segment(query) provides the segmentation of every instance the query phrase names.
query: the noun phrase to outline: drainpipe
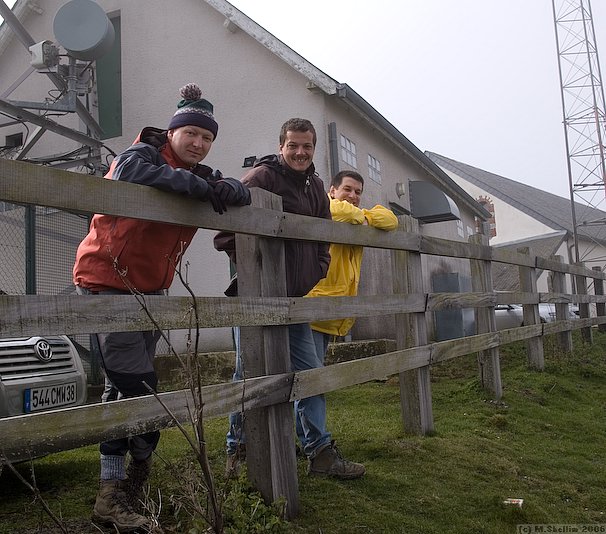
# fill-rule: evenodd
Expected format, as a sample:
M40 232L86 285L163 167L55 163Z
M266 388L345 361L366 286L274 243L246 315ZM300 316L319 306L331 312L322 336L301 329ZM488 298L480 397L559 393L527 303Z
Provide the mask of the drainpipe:
M338 145L336 123L332 122L328 124L328 134L329 156L329 165L330 169L331 177L334 177L339 171L339 154Z

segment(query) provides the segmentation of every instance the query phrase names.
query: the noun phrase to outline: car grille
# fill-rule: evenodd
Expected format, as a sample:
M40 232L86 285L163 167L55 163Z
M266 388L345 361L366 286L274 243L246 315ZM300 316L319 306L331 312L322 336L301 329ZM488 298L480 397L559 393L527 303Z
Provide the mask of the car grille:
M5 381L67 373L76 370L70 344L62 337L36 337L27 338L0 339L0 378ZM52 351L52 358L46 363L36 356L35 345L40 339L48 342Z

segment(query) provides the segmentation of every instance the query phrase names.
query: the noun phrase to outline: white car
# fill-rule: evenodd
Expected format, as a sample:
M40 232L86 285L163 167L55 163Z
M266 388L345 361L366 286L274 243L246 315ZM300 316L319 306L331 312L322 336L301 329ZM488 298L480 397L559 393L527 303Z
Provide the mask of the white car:
M510 304L496 305L495 308L496 329L501 330L523 326L523 307L520 305ZM539 312L541 323L551 322L556 320L556 313L555 304L551 303L539 303ZM578 307L570 305L569 308L569 318L572 319L578 318Z
M52 409L85 404L87 393L87 377L79 355L73 343L65 336L35 336L24 338L0 338L0 417L20 415Z

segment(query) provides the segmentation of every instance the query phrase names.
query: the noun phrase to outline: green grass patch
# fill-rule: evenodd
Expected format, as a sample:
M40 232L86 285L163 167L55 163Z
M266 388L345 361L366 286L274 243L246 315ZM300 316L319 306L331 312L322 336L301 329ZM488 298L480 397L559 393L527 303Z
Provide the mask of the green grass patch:
M300 516L288 525L276 519L276 510L266 506L243 480L226 482L223 477L225 459L224 439L227 423L225 418L208 421L205 427L211 462L221 494L228 497L225 504L231 532L356 533L461 533L496 534L516 532L517 523L574 524L606 524L606 472L603 453L606 440L606 335L596 333L593 346L583 345L577 338L573 355L562 354L551 337L545 342L545 372L528 371L524 343L510 345L501 351L504 396L496 403L479 385L475 355L438 364L431 372L435 433L430 436L410 436L402 431L398 378L353 387L327 395L329 427L344 457L366 464L367 475L360 480L343 481L307 476L305 459L298 459ZM78 532L99 532L86 529L97 489L98 447L88 447L39 459L33 463L37 485L53 510ZM192 456L178 430L163 431L151 484L162 492L162 520L166 532L203 532L202 525L191 522L185 513L177 513L174 497L181 491L179 473L189 470ZM41 527L52 525L31 494L6 469L0 478L0 534L19 532L52 532ZM524 498L522 509L502 504L505 498ZM29 479L31 470L29 464L20 464L17 469Z

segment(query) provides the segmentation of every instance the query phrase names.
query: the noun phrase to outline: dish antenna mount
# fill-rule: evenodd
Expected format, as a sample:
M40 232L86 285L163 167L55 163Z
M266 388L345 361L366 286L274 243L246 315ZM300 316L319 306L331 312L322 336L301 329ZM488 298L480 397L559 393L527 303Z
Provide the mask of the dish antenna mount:
M59 49L52 41L44 40L29 47L31 55L31 65L39 71L55 72L65 81L66 88L64 96L55 102L37 102L9 101L13 105L27 109L40 109L67 112L76 112L77 97L88 92L88 76L82 76L89 65L78 65L77 59L91 62L101 57L111 50L115 36L113 25L101 7L94 0L70 0L59 9L54 18L53 29L57 42L66 50L69 61L69 65L61 65Z

